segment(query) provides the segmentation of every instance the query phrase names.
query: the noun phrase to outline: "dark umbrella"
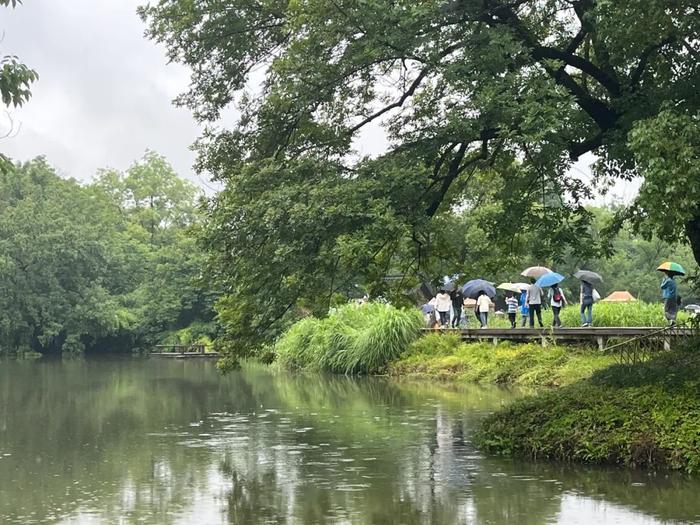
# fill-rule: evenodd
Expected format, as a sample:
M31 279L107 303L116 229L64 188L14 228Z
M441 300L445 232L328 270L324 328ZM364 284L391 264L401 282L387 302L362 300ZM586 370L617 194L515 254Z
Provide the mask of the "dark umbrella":
M493 284L482 279L476 279L468 282L462 287L462 291L465 297L473 299L476 299L482 291L488 296L493 299L496 295L496 289Z
M443 287L446 292L451 292L455 290L455 285L451 282L448 283L443 286Z
M588 282L593 285L601 285L603 282L603 278L598 273L590 271L582 270L578 270L574 275L577 279Z
M427 314L429 314L433 312L434 310L434 306L430 304L426 303L421 308L422 313Z

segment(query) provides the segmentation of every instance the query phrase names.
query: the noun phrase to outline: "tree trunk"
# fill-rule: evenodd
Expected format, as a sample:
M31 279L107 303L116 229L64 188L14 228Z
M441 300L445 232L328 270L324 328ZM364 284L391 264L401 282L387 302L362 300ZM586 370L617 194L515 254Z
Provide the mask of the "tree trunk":
M687 237L689 241L696 263L700 266L700 209L694 215L693 219L687 222L685 228Z

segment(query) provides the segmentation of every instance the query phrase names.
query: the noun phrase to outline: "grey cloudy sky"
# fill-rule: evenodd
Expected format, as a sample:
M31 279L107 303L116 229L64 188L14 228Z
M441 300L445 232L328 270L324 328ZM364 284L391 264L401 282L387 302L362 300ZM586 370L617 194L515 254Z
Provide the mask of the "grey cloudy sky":
M88 181L99 168L109 167L124 170L149 148L166 156L179 174L204 187L211 184L192 170L195 155L189 148L201 131L187 109L173 106L172 99L187 88L189 77L187 69L177 64L167 64L164 49L143 37L145 26L136 14L136 7L147 0L26 0L15 9L0 8L0 30L5 32L0 46L0 55L14 54L39 73L40 79L34 86L32 99L22 108L8 110L14 129L12 136L0 140L0 151L17 160L26 160L44 154L62 175ZM354 144L361 155L380 153L387 145L382 133L376 126L367 130ZM604 200L629 200L636 194L637 184L616 186ZM590 157L577 165L576 173L588 179ZM7 114L0 114L0 135L4 135L10 124Z
M83 180L90 179L100 167L126 168L148 148L158 151L167 157L181 175L201 183L191 168L195 156L188 148L200 132L188 110L174 107L170 102L188 83L188 71L179 65L167 65L164 50L143 37L144 26L135 11L141 0L25 0L16 10L0 9L0 27L4 32L4 39L0 45L0 54L14 54L39 73L40 79L34 86L32 100L22 108L9 110L15 129L12 137L0 141L1 151L18 160L26 160L43 154L62 174ZM2 131L7 131L9 123L7 115L1 115Z

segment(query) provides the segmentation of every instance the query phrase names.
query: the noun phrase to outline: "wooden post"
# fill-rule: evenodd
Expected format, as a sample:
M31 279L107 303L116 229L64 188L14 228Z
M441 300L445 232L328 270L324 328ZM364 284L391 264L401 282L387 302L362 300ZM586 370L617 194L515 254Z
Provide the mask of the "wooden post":
M492 340L493 345L496 346L497 346L499 341L497 337L493 337Z
M605 349L605 339L602 337L597 337L596 339L598 346L599 350L602 351Z

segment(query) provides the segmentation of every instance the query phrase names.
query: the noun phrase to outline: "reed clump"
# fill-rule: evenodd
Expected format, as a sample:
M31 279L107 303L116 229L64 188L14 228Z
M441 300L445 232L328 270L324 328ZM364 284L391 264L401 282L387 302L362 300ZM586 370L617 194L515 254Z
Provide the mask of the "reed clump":
M327 318L321 319L310 317L302 319L290 327L275 344L276 361L283 367L289 369L302 369L347 374L373 374L382 372L389 362L399 357L418 336L423 323L422 315L416 309L399 309L384 303L369 303L361 305L348 304L335 309Z

